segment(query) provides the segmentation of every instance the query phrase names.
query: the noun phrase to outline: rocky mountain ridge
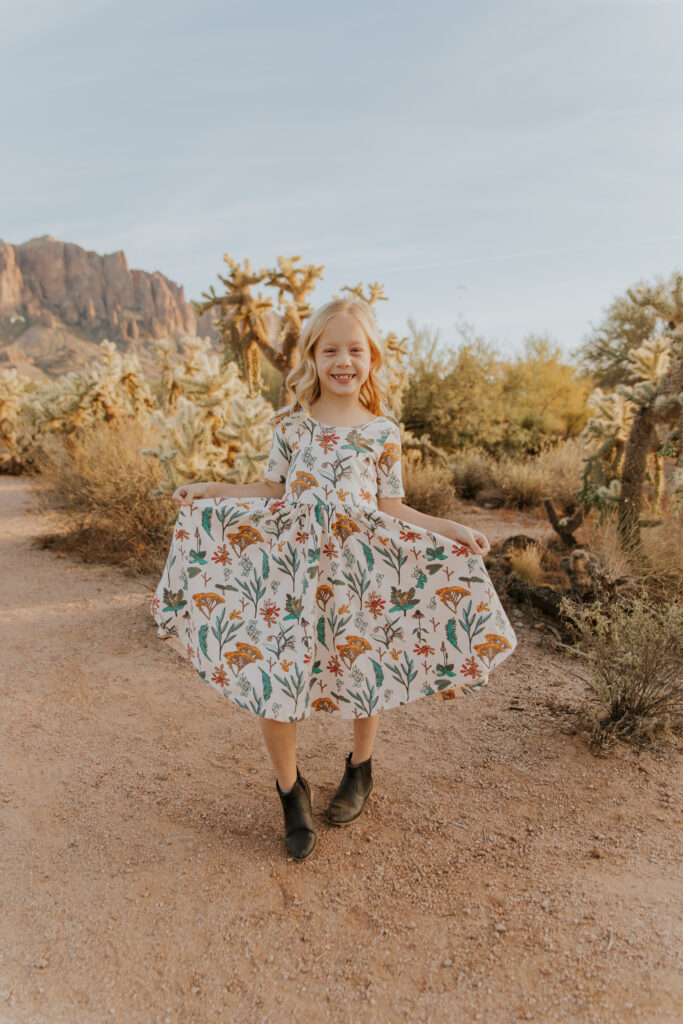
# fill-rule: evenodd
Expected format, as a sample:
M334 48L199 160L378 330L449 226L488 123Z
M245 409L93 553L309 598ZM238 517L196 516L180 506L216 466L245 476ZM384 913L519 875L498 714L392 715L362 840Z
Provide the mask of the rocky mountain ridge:
M161 337L176 338L183 335L217 338L211 313L198 318L192 306L185 300L183 288L157 271L152 273L129 268L123 251L103 255L46 235L15 246L0 239L0 367L13 365L21 372L35 378L54 375L87 365L96 355L98 343L106 337L124 351L135 351L144 367L154 360L146 343Z

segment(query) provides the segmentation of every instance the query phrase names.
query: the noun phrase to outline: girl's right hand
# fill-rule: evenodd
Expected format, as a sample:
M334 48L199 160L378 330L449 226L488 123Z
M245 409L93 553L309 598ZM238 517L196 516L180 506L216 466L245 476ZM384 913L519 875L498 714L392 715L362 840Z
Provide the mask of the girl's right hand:
M179 486L171 496L172 500L178 502L180 506L189 504L194 500L213 497L212 487L211 483L200 482L198 483L183 485Z

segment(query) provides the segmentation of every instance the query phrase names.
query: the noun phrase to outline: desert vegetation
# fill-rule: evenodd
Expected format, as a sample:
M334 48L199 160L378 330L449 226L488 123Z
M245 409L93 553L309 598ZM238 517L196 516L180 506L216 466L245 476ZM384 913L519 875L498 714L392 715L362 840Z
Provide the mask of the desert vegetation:
M407 503L426 513L457 519L465 501L512 516L516 511L539 516L549 527L542 541L514 529L486 558L505 597L544 614L556 643L573 654L586 682L587 704L581 721L596 748L605 749L616 738L639 744L652 743L681 729L680 629L683 357L683 277L676 273L668 282L640 283L612 302L599 326L569 361L548 337L529 336L520 355L508 359L466 325L459 325L460 345L448 348L409 320L409 337L384 337L393 413L401 423ZM219 350L206 338L179 335L150 341L158 373L151 380L136 357L105 339L89 369L35 381L10 368L0 371L0 471L40 477L39 502L69 510L73 531L49 542L80 552L85 558L115 562L138 574L161 572L177 510L169 496L180 483L211 479L244 484L259 478L270 448L272 410L291 400L283 379L294 364L302 324L315 307L308 302L323 267L298 266L299 257L278 259L278 268L255 271L226 255L227 273L195 305L197 315L214 314ZM381 285L341 289L378 306L385 298ZM280 325L275 341L266 318L276 312ZM275 290L275 299L253 294L258 284Z

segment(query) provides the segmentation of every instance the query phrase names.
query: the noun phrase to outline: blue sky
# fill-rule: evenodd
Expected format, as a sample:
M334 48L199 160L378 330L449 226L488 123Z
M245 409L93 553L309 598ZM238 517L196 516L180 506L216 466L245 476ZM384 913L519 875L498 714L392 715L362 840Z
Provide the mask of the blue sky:
M683 269L683 60L683 0L447 0L440 2L253 3L103 0L0 0L1 133L5 151L0 167L0 238L16 244L45 233L104 253L124 249L130 266L163 273L184 285L187 298L198 298L224 268L223 252L256 268L275 266L279 254L326 267L310 301L319 306L347 284L382 282L389 300L378 308L381 328L407 334L407 317L440 332L443 344L457 344L456 321L464 320L506 355L518 352L529 333L546 333L569 354L616 295L637 282Z

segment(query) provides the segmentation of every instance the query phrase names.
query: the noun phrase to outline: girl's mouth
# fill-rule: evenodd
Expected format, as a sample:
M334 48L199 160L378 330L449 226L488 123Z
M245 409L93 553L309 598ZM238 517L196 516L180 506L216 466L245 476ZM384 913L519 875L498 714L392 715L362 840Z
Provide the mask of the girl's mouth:
M340 375L332 374L333 379L343 382L353 379L355 376L355 374L342 374Z

